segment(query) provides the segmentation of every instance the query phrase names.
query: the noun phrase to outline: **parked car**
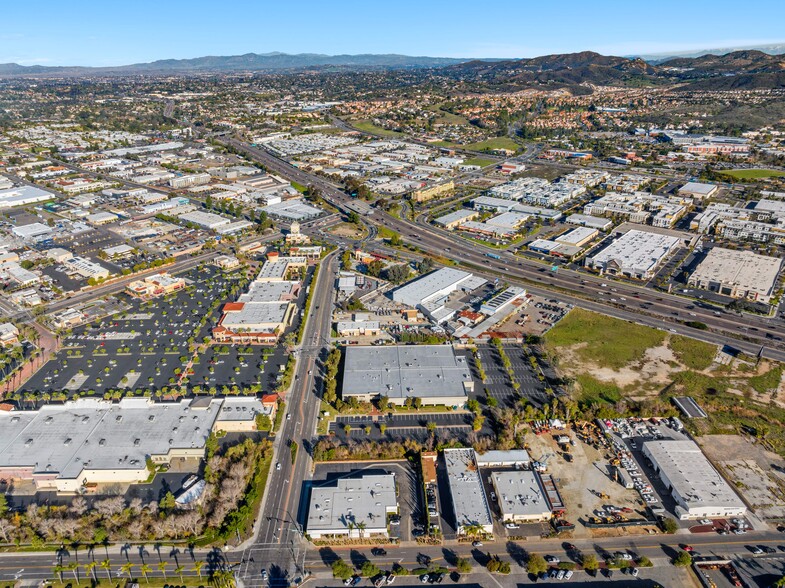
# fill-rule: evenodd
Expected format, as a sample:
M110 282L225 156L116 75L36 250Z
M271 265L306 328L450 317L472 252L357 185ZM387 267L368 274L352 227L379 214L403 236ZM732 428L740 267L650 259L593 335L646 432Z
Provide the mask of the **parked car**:
M472 544L473 547L482 547L483 545L484 544L480 541L473 541Z

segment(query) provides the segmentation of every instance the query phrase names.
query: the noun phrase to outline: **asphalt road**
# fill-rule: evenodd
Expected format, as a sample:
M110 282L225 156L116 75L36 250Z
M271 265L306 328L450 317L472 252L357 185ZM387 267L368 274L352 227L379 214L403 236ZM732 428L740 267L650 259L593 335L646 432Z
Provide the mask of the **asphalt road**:
M581 307L628 320L673 331L713 343L730 345L744 352L783 361L785 357L783 344L772 339L781 336L782 320L752 315L740 316L712 306L699 306L696 300L658 292L625 282L618 282L606 277L562 269L553 274L547 265L482 246L435 227L393 217L376 209L365 221L384 226L399 233L404 241L413 244L426 252L450 258L478 273L520 283L536 294L551 296L557 293L561 299ZM328 181L299 169L265 151L234 139L226 139L231 144L276 173L302 184L318 186L324 198L335 206L345 209L351 198ZM683 323L696 320L707 325L709 330L694 329ZM498 255L500 259L491 258L487 254Z
M332 296L338 268L336 251L323 258L316 282L312 285L313 291L310 311L307 317L301 346L295 351L298 360L293 384L286 400L286 417L276 439L275 456L281 470L274 465L268 481L262 512L259 519L253 544L246 547L241 558L240 574L247 585L258 585L263 569L269 573L271 585L286 585L286 580L303 574L302 563L307 547L298 518L304 483L312 477L313 465L309 449L315 437L316 424L320 406L320 394L318 390L319 357L327 350L330 340ZM295 462L291 463L289 443L293 439L299 446Z

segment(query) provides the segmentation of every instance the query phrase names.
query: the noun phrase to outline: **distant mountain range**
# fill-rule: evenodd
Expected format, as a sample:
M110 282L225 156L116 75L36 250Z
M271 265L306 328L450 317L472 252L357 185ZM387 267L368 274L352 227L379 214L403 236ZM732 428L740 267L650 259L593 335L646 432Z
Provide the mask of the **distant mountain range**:
M719 56L709 55L693 58L673 58L656 65L639 58L605 56L592 52L553 55L527 59L492 62L472 61L445 67L441 71L467 82L472 82L496 90L511 90L528 87L568 88L576 92L586 92L585 84L629 86L687 83L691 87L702 89L736 89L785 88L785 55L772 55L755 50L733 52Z
M406 69L442 67L467 61L469 59L429 57L418 57L394 54L329 55L317 54L290 54L274 52L263 54L250 53L236 56L208 56L189 59L168 59L122 66L108 67L60 66L55 67L35 65L31 66L24 66L13 63L0 64L0 76L41 75L84 76L149 74L181 74L238 72L243 71L256 72L318 68L322 69L332 67L344 69Z
M277 72L305 70L340 71L428 69L439 75L474 84L480 89L513 90L530 87L567 88L574 92L590 92L586 84L601 86L641 86L679 83L702 89L734 89L785 88L785 55L768 53L757 50L740 50L721 55L708 54L697 57L675 57L655 63L639 58L607 56L590 51L510 60L474 60L451 58L415 57L393 54L338 55L269 53L234 56L212 56L179 60L160 60L155 62L105 68L28 66L13 64L0 65L0 77L28 76L79 77L121 75L186 75L240 72Z
M671 52L667 52L652 54L635 54L628 57L632 58L637 57L654 64L660 63L678 57L688 58L699 57L706 55L714 55L718 56L741 51L748 51L752 50L775 55L785 54L785 43L778 43L776 44L741 46L721 48L705 49L693 51Z

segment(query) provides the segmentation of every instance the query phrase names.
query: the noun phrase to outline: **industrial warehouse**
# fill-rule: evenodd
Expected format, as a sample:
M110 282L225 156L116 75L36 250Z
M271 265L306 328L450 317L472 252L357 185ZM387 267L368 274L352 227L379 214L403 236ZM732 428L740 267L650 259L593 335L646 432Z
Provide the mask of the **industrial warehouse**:
M222 401L213 399L205 403L182 399L179 403L155 403L145 398L126 398L117 403L96 399L80 399L60 405L50 403L35 411L0 411L0 478L33 480L37 490L53 490L64 493L78 492L88 484L134 483L146 480L150 474L146 462L148 458L156 465L169 464L174 458L201 459L204 455L206 441L220 413Z
M747 511L745 504L706 458L696 443L690 440L662 440L645 442L642 447L643 455L651 460L653 467L676 501L676 514L681 520L703 518L744 516Z
M742 298L765 303L769 302L774 291L782 264L782 259L760 255L749 251L713 247L690 276L687 283L692 287L703 289L736 298Z
M346 348L342 393L344 400L354 397L361 401L370 401L381 396L387 397L392 404L401 405L409 398L419 398L424 405L463 406L474 385L466 358L457 354L454 348L448 345L401 346L350 346Z
M680 246L681 240L676 237L634 229L615 239L612 243L597 254L585 260L587 267L606 273L640 279L647 279L651 278L664 260Z

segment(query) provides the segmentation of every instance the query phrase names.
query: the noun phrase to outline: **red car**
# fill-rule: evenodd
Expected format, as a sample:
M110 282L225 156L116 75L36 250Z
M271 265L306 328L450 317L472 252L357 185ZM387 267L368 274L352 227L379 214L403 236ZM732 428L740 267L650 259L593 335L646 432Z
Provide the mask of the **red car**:
M694 548L690 545L685 544L681 544L680 546L684 551L689 552L693 552L694 550Z

